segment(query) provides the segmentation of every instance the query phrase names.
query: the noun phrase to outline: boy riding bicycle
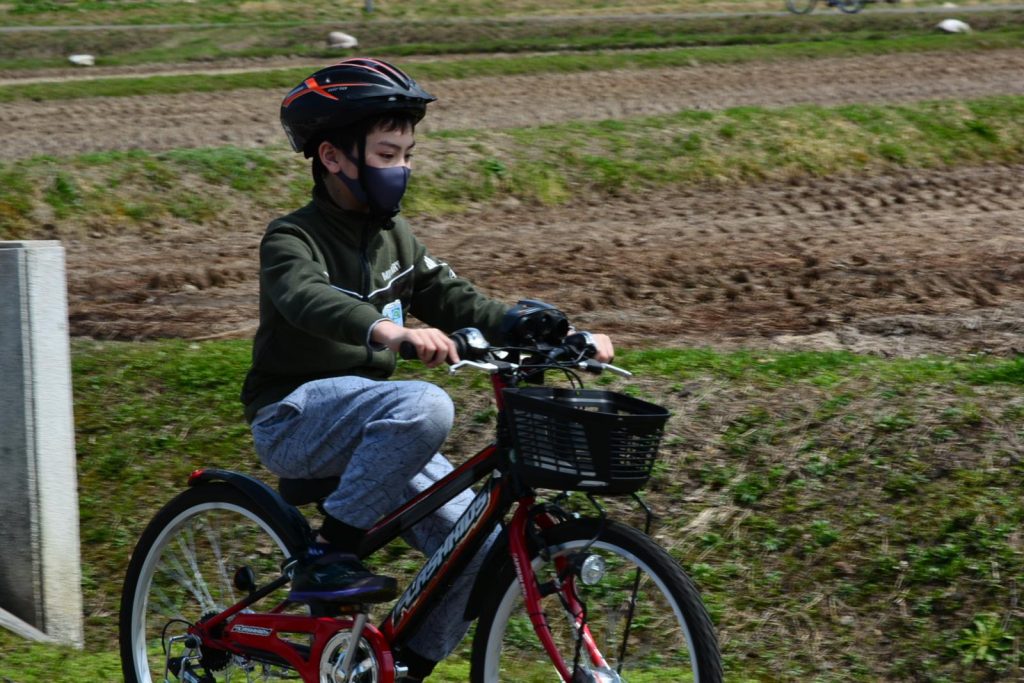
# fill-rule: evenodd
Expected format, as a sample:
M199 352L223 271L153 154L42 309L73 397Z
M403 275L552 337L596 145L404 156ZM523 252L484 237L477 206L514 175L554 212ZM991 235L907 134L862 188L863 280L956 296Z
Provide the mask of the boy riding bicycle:
M399 69L381 60L356 58L319 70L287 94L281 105L281 121L293 149L312 159L313 195L310 204L270 223L260 245L260 323L254 341L252 365L241 393L260 460L276 476L295 479L339 477L338 489L324 501L325 518L314 545L295 568L290 596L297 601L386 600L396 593L396 580L367 571L354 553L372 524L452 470L438 450L453 426L453 403L444 391L424 381L386 381L395 369L395 354L404 343L412 346L418 359L429 367L460 360L448 333L463 327L478 327L491 342L507 342L537 307L512 307L487 297L426 251L398 211L410 175L415 127L434 98ZM421 680L454 649L469 627L463 615L477 565L472 563L400 654L413 680ZM468 490L413 529L407 542L429 556L437 548L473 497ZM611 361L614 349L608 336L594 335L598 361ZM403 324L410 313L429 327L411 329Z

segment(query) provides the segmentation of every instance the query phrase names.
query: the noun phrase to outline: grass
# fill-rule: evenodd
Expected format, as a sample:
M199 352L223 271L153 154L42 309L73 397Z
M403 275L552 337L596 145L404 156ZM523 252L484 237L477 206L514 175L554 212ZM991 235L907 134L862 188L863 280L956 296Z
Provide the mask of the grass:
M77 0L58 2L51 0L15 0L5 4L4 19L11 24L32 24L47 25L101 23L189 23L208 22L241 23L277 21L352 20L366 17L366 3L358 0L340 4L320 1L300 2L293 0L276 0L272 2L246 2L215 0L148 2ZM568 0L555 0L542 6L525 0L497 3L484 0L457 2L450 0L430 0L416 3L373 2L372 18L379 19L419 20L456 17L463 18L587 12L665 11L671 8L670 4L655 0L643 0L635 3L619 0L597 3ZM690 8L698 7L699 3L688 0Z
M884 105L802 106L777 109L746 107L714 112L692 111L639 119L560 124L495 132L457 131L421 136L421 155L405 206L407 214L444 214L510 196L531 204L556 204L584 194L613 195L695 183L731 183L878 172L894 168L935 168L968 164L1019 163L1024 156L1024 97L1008 96L969 101ZM277 212L302 204L309 191L307 163L285 150L283 143L268 149L217 148L163 152L108 152L68 158L42 157L0 164L0 203L0 238L57 237L116 230L161 231L181 222L215 224L242 211L261 224Z
M935 14L865 13L851 17L822 13L796 19L787 15L735 15L727 18L680 15L653 18L642 14L629 17L606 18L596 17L489 19L473 22L438 20L427 22L340 22L309 24L222 25L91 31L69 30L27 31L6 34L0 44L0 69L41 69L67 66L67 55L82 52L96 55L101 67L190 62L206 66L232 58L305 57L311 61L336 59L340 51L324 46L329 30L342 30L357 36L360 53L394 57L478 53L557 52L752 45L834 41L875 43L925 37L935 38ZM948 47L979 42L1005 43L1024 22L1024 11L1000 10L976 14L970 18L974 31L985 36L982 41L935 41Z
M121 669L119 657L114 646L107 651L81 651L70 648L21 641L8 632L0 631L0 679L5 683L50 683L54 681L121 681ZM462 660L443 662L436 670L434 677L439 683L463 681L468 680L468 664ZM55 679L53 674L60 671L59 678Z
M492 0L423 0L415 3L380 0L372 3L372 13L367 13L368 2L359 0L337 3L315 0L309 1L287 0L144 0L137 2L130 0L9 0L0 11L0 25L156 24L208 22L238 24L275 22L356 21L362 19L416 21L443 19L475 20L498 17L615 16L626 14L660 14L686 12L735 12L782 11L783 5L776 0L623 0L551 0L541 3L534 0L511 0L500 2ZM913 3L918 6L934 6L942 4L937 0L926 0ZM978 5L999 5L991 2L969 2Z
M54 680L54 672L60 671L58 680L68 680L115 681L121 678L120 663L115 651L80 651L69 648L24 642L8 632L0 632L0 669L3 681L13 683L32 683Z
M672 406L674 413L647 497L660 515L656 535L697 580L720 631L729 681L928 681L970 682L1021 679L1019 577L1024 576L1024 358L919 358L905 361L848 354L660 349L621 354L619 362L643 378L627 386L617 379L598 383ZM1024 156L1024 97L897 105L680 112L666 117L557 125L499 132L462 131L420 137L423 150L407 207L411 213L442 213L509 195L530 203L560 203L580 193L625 194L680 183L733 183L893 168L1021 161ZM236 398L249 356L248 344L240 342L113 344L78 341L72 346L87 640L84 652L26 643L0 632L0 680L13 683L55 680L118 680L115 628L122 571L147 517L179 488L198 464L263 473L257 465ZM871 9L857 17L730 19L737 35L730 37L709 23L689 33L674 18L634 25L617 32L607 21L587 37L559 36L558 22L528 22L488 39L496 24L487 16L776 9L780 2L377 2L378 12L365 22L369 44L388 54L669 47L659 50L422 61L410 69L420 80L930 50L1020 47L1019 14L1000 13L1005 28L958 37L924 35L910 24L873 24ZM246 214L259 224L308 194L308 168L281 144L270 148L107 153L0 163L0 239L171 229L180 222L201 223L215 228ZM121 42L111 63L291 54L327 56L309 40L309 28L293 23L363 18L360 3L11 1L0 7L0 24L213 21L239 26L145 33L110 32L102 39ZM492 415L476 378L449 379L405 364L401 377L427 377L449 388L459 406L460 421L447 449L457 460L486 437ZM95 80L85 85L71 82L59 97L189 91L247 86L242 76ZM0 37L2 69L64 64L57 58L84 33L61 36L52 51L30 54L39 35ZM459 25L427 48L385 18ZM50 98L53 86L0 88L0 101ZM266 72L256 76L270 89L292 87L307 71ZM439 682L468 679L464 647L435 677ZM409 572L418 561L403 548L389 549L387 562ZM475 22L439 21L440 17L482 18L475 35L460 27ZM256 39L244 35L255 21L289 24L255 30ZM269 46L257 46L262 31L275 35Z
M646 497L660 516L654 533L698 582L721 635L729 680L899 681L920 680L965 682L1015 679L1022 674L1019 643L1024 633L1015 600L1017 579L1024 571L1021 441L1024 437L1024 359L990 357L887 359L840 352L717 352L707 349L654 349L620 353L620 362L642 378L630 383L604 378L598 384L658 401L673 409L659 463ZM114 680L117 665L113 641L121 576L135 540L156 508L182 487L188 473L199 465L227 467L264 475L255 459L236 396L250 356L248 342L153 342L130 344L77 341L72 346L87 640L84 652L26 644L9 634L0 635L0 670L9 682L51 681L54 669L69 680ZM422 377L442 384L457 401L459 420L447 453L463 458L485 439L490 427L476 419L485 405L486 382L469 375L452 378L402 363L399 377ZM466 680L465 646L437 680ZM387 553L390 566L410 570L417 562L400 547ZM628 517L627 509L611 500L612 509Z
M435 80L493 76L589 72L616 69L649 69L691 66L695 64L730 64L756 61L795 65L793 60L829 57L847 57L929 51L1006 49L1024 46L1024 27L1014 26L952 38L931 32L897 37L873 34L813 40L781 35L779 44L740 44L648 50L549 54L509 57L477 57L458 59L438 59L405 65L413 76L426 85ZM238 73L170 75L142 77L113 77L63 81L58 88L52 83L32 83L0 86L0 103L24 100L43 101L101 97L139 96L193 92L221 92L246 88L258 88L285 91L309 74L309 67ZM587 48L621 47L621 40L588 40ZM306 56L332 59L338 56L318 48L298 52ZM391 50L398 55L421 51L422 45L409 45L401 50ZM390 57L387 47L377 53ZM16 63L24 67L24 59Z

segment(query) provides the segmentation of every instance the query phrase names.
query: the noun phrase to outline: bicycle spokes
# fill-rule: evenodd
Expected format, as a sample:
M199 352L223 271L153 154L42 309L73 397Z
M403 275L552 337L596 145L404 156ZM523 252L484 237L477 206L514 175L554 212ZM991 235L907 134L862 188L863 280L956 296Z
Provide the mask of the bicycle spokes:
M559 638L572 639L575 649L575 671L582 669L592 675L594 681L618 681L622 671L659 665L672 659L680 644L667 634L658 634L657 621L666 619L665 611L672 612L650 584L650 579L626 558L603 552L594 553L588 552L588 556L601 558L605 566L600 578L588 584L576 576L565 582L559 594L559 601L566 618L563 622L569 627Z
M535 591L514 586L500 599L482 627L489 644L481 650L481 661L492 681L549 681L552 664L566 683L615 683L622 680L695 681L702 654L694 652L693 635L682 614L691 608L687 591L678 592L680 574L669 558L659 553L649 555L648 541L637 541L637 531L611 542L604 538L606 531L620 532L618 526L597 521L587 525L565 524L578 534L548 545L544 552L534 554L530 567Z
M141 683L169 680L244 681L255 675L246 660L217 647L198 646L193 628L215 618L247 595L250 584L279 577L281 562L288 556L277 533L249 509L233 502L208 500L209 496L192 494L168 510L166 519L155 536L148 537L134 568L133 589L125 604L124 631L131 635L125 647L130 656L132 678ZM268 680L262 675L251 680Z

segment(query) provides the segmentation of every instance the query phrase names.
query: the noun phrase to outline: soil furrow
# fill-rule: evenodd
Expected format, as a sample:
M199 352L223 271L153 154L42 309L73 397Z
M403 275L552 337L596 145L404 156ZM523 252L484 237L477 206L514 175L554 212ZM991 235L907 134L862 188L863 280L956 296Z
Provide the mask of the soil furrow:
M610 332L625 345L695 344L835 348L903 355L956 352L1024 353L1024 239L1017 228L1024 213L1024 167L1016 165L855 177L750 187L700 188L545 209L505 206L462 216L419 220L418 231L431 250L492 295L507 300L532 296L559 303L582 326ZM256 254L262 223L241 228L68 243L72 333L104 338L250 336L256 319ZM185 250L208 254L201 264L179 264L167 256Z

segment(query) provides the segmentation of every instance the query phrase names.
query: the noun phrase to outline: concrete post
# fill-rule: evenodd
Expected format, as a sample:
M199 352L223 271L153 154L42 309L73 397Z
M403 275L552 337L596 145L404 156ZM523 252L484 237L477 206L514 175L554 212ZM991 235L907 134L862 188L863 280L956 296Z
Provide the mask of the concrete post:
M0 624L30 638L51 640L80 647L83 643L83 628L78 505L64 255L63 247L56 241L0 242L0 453Z

